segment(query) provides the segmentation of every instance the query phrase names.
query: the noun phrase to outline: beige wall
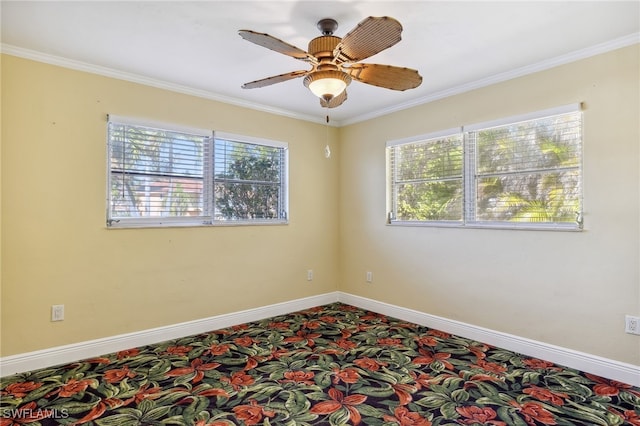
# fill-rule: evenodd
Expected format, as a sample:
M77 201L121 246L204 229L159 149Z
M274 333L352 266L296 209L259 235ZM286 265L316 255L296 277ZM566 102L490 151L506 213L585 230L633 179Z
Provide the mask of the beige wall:
M640 126L639 45L630 47L542 72L434 102L363 123L341 128L340 205L341 290L377 300L629 363L640 364L640 336L624 334L624 313L640 315L639 238L639 159ZM402 227L385 225L385 142L438 130L574 103L584 101L584 233L568 232ZM367 269L375 274L373 284L364 282Z
M2 131L1 133L2 125L2 116L1 112L2 108L2 101L1 103L2 95L2 84L0 84L0 333L1 331L2 317L1 313L2 313L1 299L2 295L2 243L1 245L2 237ZM0 53L0 83L2 80L2 56ZM2 339L0 335L0 356L2 353Z
M2 356L147 329L339 290L417 310L630 363L640 364L640 337L623 333L624 313L640 314L640 197L639 46L635 46L332 131L333 159L324 159L324 126L7 56L2 58L2 209L1 213L2 263ZM385 226L385 141L575 102L585 102L585 231L580 233L401 227ZM284 141L290 143L290 226L106 230L105 225L105 116L107 112ZM66 320L49 322L51 304L66 304ZM306 282L306 269L315 269L314 282ZM374 271L374 283L365 284L366 270Z
M336 216L338 160L324 158L325 126L241 108L86 73L69 70L5 55L2 64L2 356L168 325L334 291L338 284ZM109 230L105 229L106 165L106 113L136 117L289 142L290 166L290 224L286 226L263 226ZM65 321L50 322L50 305L65 304ZM316 277L308 283L306 269L313 269ZM330 136L337 139L337 129Z

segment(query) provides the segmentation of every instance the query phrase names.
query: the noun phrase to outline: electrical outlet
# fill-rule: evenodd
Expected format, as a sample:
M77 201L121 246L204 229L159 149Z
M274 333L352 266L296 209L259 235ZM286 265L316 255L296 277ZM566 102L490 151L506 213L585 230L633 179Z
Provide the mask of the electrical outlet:
M372 283L373 279L373 273L371 271L367 271L366 274L366 282L368 283Z
M309 269L308 271L307 269L307 279L308 281L312 281L313 279L314 274L313 270Z
M64 319L64 305L52 305L51 312L51 321L63 321Z
M640 335L640 317L629 315L625 315L625 333Z

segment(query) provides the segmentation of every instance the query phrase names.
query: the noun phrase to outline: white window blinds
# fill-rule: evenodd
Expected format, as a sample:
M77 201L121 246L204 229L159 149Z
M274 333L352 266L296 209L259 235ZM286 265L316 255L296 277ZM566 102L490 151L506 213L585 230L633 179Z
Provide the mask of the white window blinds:
M160 220L187 217L191 220L198 217L203 221L207 221L209 216L204 195L204 181L207 168L207 155L213 137L198 134L167 130L159 128L121 123L111 121L109 125L110 169L110 221L117 221L130 218L154 218Z
M582 115L579 104L575 104L504 119L387 143L389 222L399 224L423 224L459 226L483 226L514 228L582 229Z
M461 221L463 210L463 138L458 129L458 133L446 132L442 135L426 135L417 140L391 144L388 148L388 161L393 174L391 185L393 211L391 219L401 221Z
M242 137L214 138L211 131L181 128L163 124L144 124L124 118L110 117L108 127L109 160L107 225L113 227L200 225L227 223L286 223L287 211L287 146L283 144L246 138L251 142L242 141Z
M562 114L471 131L468 135L470 149L477 159L471 188L475 191L475 220L479 222L497 221L515 223L574 223L581 209L581 112L571 112Z
M271 146L263 144L247 143L235 141L231 137L216 133L214 153L214 169L216 220L237 220L286 219L286 199L285 194L286 172L286 151L282 145Z

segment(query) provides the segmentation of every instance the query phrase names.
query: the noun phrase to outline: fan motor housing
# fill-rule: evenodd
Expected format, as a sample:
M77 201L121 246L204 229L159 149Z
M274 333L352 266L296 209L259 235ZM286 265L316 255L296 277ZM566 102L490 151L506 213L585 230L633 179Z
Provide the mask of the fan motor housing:
M307 52L319 59L326 58L332 58L334 49L341 42L341 38L335 36L328 35L324 36L320 36L313 39L309 42Z

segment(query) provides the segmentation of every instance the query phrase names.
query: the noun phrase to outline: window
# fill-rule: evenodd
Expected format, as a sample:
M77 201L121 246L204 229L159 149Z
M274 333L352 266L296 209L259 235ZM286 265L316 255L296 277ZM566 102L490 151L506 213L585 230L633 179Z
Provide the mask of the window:
M463 139L461 133L454 130L441 132L442 136L432 135L421 141L398 144L388 148L388 155L392 176L391 192L394 206L393 213L394 220L403 221L461 221L463 213Z
M488 123L484 123L387 143L389 223L516 228L580 229L582 225L582 115L577 104Z
M275 224L287 222L287 144L196 129L186 129L163 124L140 123L130 119L110 116L108 127L109 170L107 222L108 227L183 226L222 224Z

